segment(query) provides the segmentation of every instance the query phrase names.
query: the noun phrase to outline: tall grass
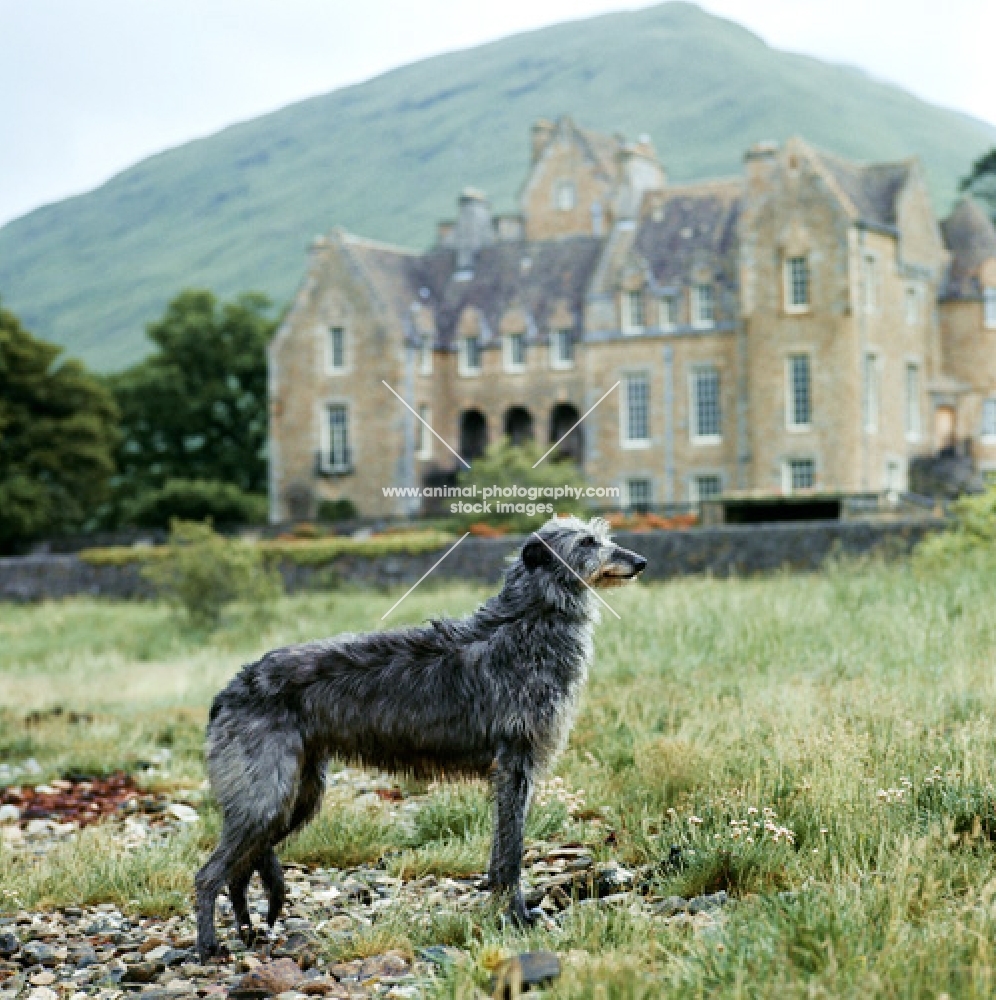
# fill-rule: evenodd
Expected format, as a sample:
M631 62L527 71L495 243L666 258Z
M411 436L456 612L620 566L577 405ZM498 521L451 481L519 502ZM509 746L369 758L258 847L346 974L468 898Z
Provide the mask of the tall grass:
M342 954L369 953L387 942L406 948L453 942L469 951L468 961L443 977L440 995L460 997L469 981L484 986L496 955L515 947L552 947L565 957L565 974L550 994L556 997L720 996L725 997L980 997L992 995L996 965L996 707L994 567L978 559L965 568L840 564L823 574L736 581L688 580L609 593L622 621L606 614L597 634L595 660L572 739L557 769L567 789L584 792L584 808L537 815L530 837L585 841L599 858L652 867L656 892L690 894L726 889L737 901L706 931L602 907L576 907L555 930L509 931L494 910L469 915L436 906L430 915L387 915L349 941L330 944ZM157 780L196 783L202 778L199 736L211 695L239 665L270 646L342 630L375 628L394 596L344 592L282 599L268 635L251 641L224 630L204 645L176 632L161 607L77 602L0 610L0 759L36 756L48 775L83 760L126 766L167 744L173 748L173 771ZM403 824L339 801L286 849L290 860L338 866L379 861L405 876L478 872L487 858L489 803L482 787L469 785L431 791L421 810ZM0 878L34 903L56 902L82 859L97 859L93 884L119 885L113 898L136 900L141 867L162 864L161 889L141 905L166 910L210 837L205 834L161 849L161 860L117 861L114 845L92 834L46 860L29 876L5 855ZM479 589L417 590L391 617L402 623L470 608L483 596ZM58 704L93 717L72 723L65 714L28 726L23 716ZM687 864L678 871L667 863L672 845L681 845Z

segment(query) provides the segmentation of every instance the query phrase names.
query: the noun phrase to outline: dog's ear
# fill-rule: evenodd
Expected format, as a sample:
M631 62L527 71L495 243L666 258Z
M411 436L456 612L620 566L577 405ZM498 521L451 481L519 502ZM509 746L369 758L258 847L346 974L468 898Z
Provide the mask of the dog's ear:
M541 566L548 565L551 561L551 555L546 545L537 538L533 537L523 548L521 554L522 561L527 570L531 572Z

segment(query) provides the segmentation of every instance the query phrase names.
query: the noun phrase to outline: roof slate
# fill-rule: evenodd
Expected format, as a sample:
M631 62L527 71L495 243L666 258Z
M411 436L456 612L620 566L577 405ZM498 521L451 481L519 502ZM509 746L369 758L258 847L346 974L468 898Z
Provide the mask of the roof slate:
M853 205L861 221L888 228L895 228L897 224L897 203L899 194L909 178L913 167L913 160L890 163L858 164L847 161L821 150L813 150L813 154Z

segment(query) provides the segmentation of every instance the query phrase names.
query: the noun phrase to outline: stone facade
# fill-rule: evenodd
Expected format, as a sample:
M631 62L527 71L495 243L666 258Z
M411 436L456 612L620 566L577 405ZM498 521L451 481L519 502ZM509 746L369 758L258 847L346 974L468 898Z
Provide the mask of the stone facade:
M581 461L592 484L618 486L629 505L691 504L718 491L902 491L911 457L968 444L982 467L996 463L996 256L996 233L980 208L966 200L939 226L917 160L858 166L795 139L749 149L741 177L688 184L670 184L647 138L632 143L584 130L565 118L533 126L531 166L520 190L518 212L494 218L482 192L465 190L455 219L440 224L437 245L423 254L379 244L338 231L315 242L307 277L270 350L271 516L276 521L314 515L322 501L349 500L365 515L404 514L419 509L412 496L386 496L383 490L441 481L459 466L451 449L469 461L503 435L551 444L606 395L561 449ZM445 444L424 429L415 413L429 422Z

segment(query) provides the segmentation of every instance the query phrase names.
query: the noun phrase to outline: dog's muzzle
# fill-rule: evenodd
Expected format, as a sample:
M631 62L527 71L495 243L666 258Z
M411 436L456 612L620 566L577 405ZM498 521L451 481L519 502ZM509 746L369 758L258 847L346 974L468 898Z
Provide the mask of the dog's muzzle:
M598 586L618 586L634 579L640 575L648 564L647 559L637 553L616 546L609 558L597 571L592 582Z

